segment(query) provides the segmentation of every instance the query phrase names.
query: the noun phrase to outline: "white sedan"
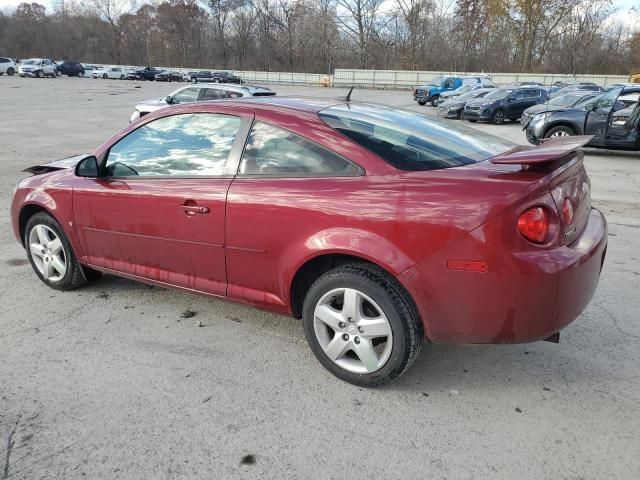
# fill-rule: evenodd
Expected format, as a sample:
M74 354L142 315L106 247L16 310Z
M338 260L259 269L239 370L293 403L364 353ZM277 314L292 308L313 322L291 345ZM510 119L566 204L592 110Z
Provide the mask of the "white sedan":
M93 70L91 74L92 78L113 79L118 79L123 80L127 77L127 73L124 68L118 67L104 67Z

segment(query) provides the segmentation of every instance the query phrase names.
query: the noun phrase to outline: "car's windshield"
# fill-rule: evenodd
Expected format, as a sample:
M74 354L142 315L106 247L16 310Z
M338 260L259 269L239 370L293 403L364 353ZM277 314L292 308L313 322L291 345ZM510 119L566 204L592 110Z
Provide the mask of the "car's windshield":
M484 98L489 99L500 99L505 98L514 91L511 89L497 89L487 94Z
M515 144L494 136L481 134L476 129L445 124L413 112L372 104L342 104L322 110L319 114L320 118L330 126L399 169L414 171L439 169L460 166L483 161L515 148Z
M476 98L477 94L478 95L476 91L470 91L463 94L459 96L455 100L459 101L470 100Z
M469 91L472 87L471 85L464 85L453 91L452 93L459 94L465 93Z
M567 94L557 97L556 97L549 101L549 105L566 106L570 106L575 104L577 100L578 100L584 96L583 94Z
M25 65L32 65L40 62L39 61L39 60L34 59L28 59L30 60L26 60L23 62L21 62Z

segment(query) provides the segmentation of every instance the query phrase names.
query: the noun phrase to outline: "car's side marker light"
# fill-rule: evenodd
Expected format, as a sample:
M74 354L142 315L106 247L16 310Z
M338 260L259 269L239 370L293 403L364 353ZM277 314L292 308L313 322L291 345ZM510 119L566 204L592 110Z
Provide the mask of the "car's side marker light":
M488 267L487 262L483 261L477 261L457 260L449 259L447 262L447 268L451 270L458 271L464 271L480 273L485 273L488 271Z

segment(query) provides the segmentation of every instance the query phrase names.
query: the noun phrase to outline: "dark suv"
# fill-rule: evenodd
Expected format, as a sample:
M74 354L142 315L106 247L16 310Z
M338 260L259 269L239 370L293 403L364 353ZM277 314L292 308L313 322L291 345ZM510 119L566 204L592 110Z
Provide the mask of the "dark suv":
M238 76L228 72L220 71L213 72L209 71L201 71L199 72L191 72L191 81L195 83L199 82L218 83L233 83L240 84L242 79Z
M541 87L534 87L528 86L519 88L503 88L494 90L482 98L472 100L467 103L463 112L463 118L472 122L479 121L485 121L497 124L502 124L506 120L518 120L521 116L525 109L535 105L547 102L549 98L547 91Z
M66 61L61 64L57 65L57 70L60 74L70 76L76 76L80 77L84 76L85 70L83 66L78 62L70 61Z

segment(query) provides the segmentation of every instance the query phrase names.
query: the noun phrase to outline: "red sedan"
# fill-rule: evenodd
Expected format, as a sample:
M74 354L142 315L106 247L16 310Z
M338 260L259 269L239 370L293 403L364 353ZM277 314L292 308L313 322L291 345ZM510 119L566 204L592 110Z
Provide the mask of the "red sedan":
M50 287L63 290L77 287L105 272L160 285L242 302L302 319L307 340L321 364L341 379L363 386L380 385L401 375L417 357L423 343L513 343L552 339L584 310L596 288L608 244L605 217L590 205L590 185L578 147L590 138L572 137L526 148L409 112L377 105L335 101L270 98L175 106L144 117L105 142L93 154L75 157L26 169L34 175L18 184L11 209L15 236L24 247L37 276Z

